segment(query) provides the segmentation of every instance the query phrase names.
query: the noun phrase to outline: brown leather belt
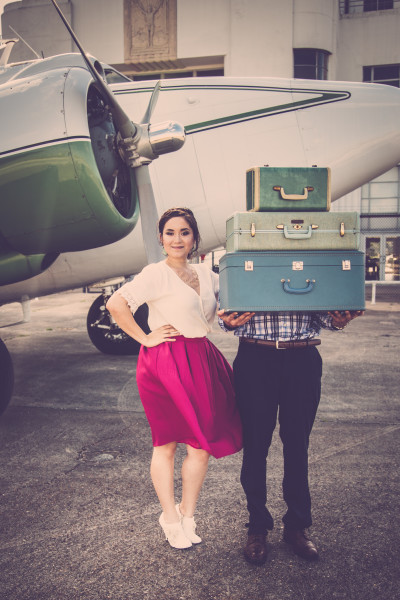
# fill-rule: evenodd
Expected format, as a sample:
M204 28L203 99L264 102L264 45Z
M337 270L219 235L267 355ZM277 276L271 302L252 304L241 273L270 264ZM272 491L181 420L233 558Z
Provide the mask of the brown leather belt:
M259 345L264 347L268 347L280 350L289 349L307 348L308 347L322 344L320 339L306 339L302 340L282 341L274 341L264 340L252 338L240 337L240 343L254 344Z

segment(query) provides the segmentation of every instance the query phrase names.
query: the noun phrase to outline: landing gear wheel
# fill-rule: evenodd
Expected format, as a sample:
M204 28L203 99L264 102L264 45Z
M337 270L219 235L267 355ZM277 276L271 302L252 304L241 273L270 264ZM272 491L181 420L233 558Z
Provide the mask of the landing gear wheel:
M140 349L140 344L120 329L111 319L110 315L105 306L108 297L101 295L94 301L89 310L87 318L87 327L89 338L97 349L103 353L114 355L137 355ZM134 318L146 333L150 331L147 324L148 310L147 304L142 304L134 314Z
M14 371L11 357L3 341L0 339L0 416L5 411L10 401L12 395L14 384Z

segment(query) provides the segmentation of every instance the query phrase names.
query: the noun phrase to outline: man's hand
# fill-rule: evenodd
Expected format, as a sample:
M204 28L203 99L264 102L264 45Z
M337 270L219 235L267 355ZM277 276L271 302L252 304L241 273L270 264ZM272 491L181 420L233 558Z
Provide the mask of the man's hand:
M351 320L364 314L364 311L359 310L357 311L333 311L328 313L332 318L332 323L333 327L340 329L344 328Z
M226 313L223 309L216 312L218 316L224 323L228 329L235 329L240 326L243 325L253 317L255 313L253 312L245 312L241 313L237 312Z

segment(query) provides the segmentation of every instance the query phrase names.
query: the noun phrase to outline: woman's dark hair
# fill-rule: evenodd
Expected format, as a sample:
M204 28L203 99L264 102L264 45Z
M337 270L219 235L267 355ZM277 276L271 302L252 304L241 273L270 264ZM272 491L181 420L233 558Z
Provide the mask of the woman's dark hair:
M194 239L194 246L193 250L189 253L188 258L192 257L198 249L200 242L200 235L198 227L197 222L192 211L188 208L171 208L164 212L164 213L159 220L158 227L160 236L162 236L167 221L171 219L171 218L180 217L184 218L193 231Z

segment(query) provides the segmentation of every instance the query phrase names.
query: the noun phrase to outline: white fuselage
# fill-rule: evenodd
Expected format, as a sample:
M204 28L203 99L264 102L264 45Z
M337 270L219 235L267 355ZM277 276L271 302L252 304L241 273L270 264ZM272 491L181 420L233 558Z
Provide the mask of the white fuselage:
M245 189L245 173L250 167L257 166L330 167L332 176L332 197L333 201L389 169L400 161L400 89L371 84L274 79L221 78L164 80L152 118L153 123L172 120L182 123L187 131L186 144L176 153L160 157L151 164L151 175L159 214L171 206L187 206L193 210L198 221L202 239L201 250L206 252L225 244L225 221L235 211L246 210ZM47 271L28 280L0 288L0 302L19 300L22 295L37 296L84 285L119 275L129 275L139 271L146 263L139 220L137 227L123 240L100 248L61 255ZM154 82L136 83L114 84L113 89L120 103L133 120L138 120L146 108Z

